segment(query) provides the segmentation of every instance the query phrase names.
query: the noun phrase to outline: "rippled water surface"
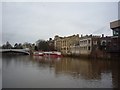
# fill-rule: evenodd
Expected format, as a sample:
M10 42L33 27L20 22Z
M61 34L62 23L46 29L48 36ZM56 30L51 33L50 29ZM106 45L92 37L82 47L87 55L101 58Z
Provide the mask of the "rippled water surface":
M65 58L46 58L35 56L37 57L27 56L10 56L4 55L1 60L2 60L2 80L3 78L2 87L5 88L115 88L119 86L120 86L120 71L119 69L120 65L120 61L118 60L89 60L85 59Z

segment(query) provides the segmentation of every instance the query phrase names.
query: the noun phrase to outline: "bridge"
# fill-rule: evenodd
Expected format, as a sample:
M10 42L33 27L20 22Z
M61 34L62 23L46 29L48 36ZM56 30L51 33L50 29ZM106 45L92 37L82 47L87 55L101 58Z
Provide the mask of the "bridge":
M20 54L24 54L29 55L30 54L29 49L0 49L0 53L3 53L1 54L6 53L11 53L18 54L16 53Z

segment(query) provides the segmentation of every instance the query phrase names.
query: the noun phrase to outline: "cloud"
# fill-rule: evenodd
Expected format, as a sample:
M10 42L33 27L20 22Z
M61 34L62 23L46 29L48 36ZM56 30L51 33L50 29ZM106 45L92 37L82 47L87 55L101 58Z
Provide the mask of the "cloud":
M2 26L2 3L0 3L0 26ZM1 32L1 27L0 30Z
M117 8L118 10L117 4L118 6L117 2L107 3L103 3L91 2L93 3L86 2L88 3L78 2L74 3L62 2L57 3L53 2L41 2L37 3L33 2L18 2L20 3L13 2L9 2L5 3L5 1L2 6L2 15L3 23L2 21L3 31L3 42L5 42L8 40L13 43L18 42L26 42L26 41L30 42L34 42L39 39L47 39L57 34L63 36L75 34L90 34L93 32L94 32L100 28L106 26L107 30L106 28L105 34L107 34L106 31L108 32L109 26L109 22L112 21L116 20L118 18L117 13L118 15ZM103 32L99 32L100 34Z

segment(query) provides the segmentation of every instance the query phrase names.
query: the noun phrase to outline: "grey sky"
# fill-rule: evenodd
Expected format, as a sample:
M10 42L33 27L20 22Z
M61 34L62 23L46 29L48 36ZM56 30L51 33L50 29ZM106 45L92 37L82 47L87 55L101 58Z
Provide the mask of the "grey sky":
M3 42L4 44L7 40L8 41L13 44L16 42L22 42L20 43L28 42L32 42L32 43L39 39L44 39L46 40L51 37L53 38L55 35L66 36L76 34L84 34L82 35L89 34L100 34L105 33L105 35L111 35L111 31L109 27L109 24L110 22L118 19L118 3L116 2L90 2L36 2L3 2L2 5L2 36Z

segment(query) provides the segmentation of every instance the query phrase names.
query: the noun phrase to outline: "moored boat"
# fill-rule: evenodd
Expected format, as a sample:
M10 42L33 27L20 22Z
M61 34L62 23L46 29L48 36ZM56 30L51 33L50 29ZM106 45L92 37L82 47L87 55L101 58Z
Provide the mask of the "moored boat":
M36 56L43 56L44 55L43 52L37 51L33 52L33 55Z
M38 51L37 51L33 52L34 57L35 56L39 56L50 57L61 57L61 55L62 57L61 52L53 51L44 52Z
M50 51L48 52L43 52L43 56L48 57L61 57L61 55L62 57L61 52L54 51Z

